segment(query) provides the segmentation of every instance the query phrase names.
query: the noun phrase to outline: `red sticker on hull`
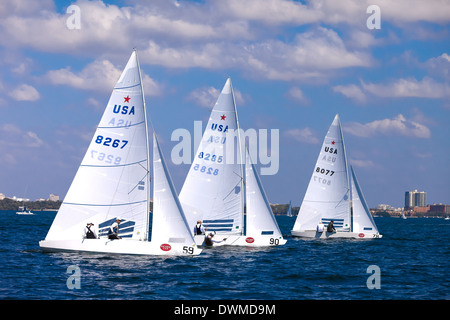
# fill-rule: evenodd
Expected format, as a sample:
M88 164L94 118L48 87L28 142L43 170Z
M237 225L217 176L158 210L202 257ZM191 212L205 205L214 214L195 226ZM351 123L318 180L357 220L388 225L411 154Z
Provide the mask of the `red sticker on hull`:
M364 233L360 233L359 236L361 238L363 238L365 236Z
M168 244L162 244L160 247L161 250L165 251L169 251L171 250L171 246Z
M250 237L248 237L244 240L248 243L253 243L255 241L254 238Z

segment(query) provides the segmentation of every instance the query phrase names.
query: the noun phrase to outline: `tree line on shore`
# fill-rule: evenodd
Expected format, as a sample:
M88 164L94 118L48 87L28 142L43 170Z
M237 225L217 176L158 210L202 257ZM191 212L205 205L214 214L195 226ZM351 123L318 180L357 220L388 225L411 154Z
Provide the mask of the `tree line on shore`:
M48 200L38 201L28 201L24 202L18 201L12 199L6 198L0 201L0 210L10 210L15 211L19 210L19 207L25 206L28 210L35 211L41 211L46 209L49 210L58 210L62 202L60 201L52 201Z

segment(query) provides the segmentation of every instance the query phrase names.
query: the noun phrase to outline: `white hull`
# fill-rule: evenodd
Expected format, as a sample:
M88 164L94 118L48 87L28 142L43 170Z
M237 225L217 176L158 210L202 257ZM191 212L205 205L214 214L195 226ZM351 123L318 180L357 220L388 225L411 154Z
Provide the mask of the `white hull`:
M100 253L121 254L144 255L172 256L177 255L199 255L202 250L193 245L188 245L180 243L155 243L146 241L126 240L122 239L118 240L102 239L66 240L43 240L38 243L44 252L58 252L62 251L75 252L85 252Z
M331 238L344 238L361 239L365 239L382 238L381 234L364 233L362 232L358 233L352 232L344 232L340 231L336 232L332 232L330 233L325 231L320 233L314 230L296 231L292 230L291 232L293 237L314 238L318 238L322 239Z
M221 234L217 234L213 237L216 241L220 241L226 238L226 240L221 242L213 243L213 247L224 246L236 246L255 247L278 246L283 245L288 241L282 237L260 236L251 236L233 235ZM195 235L194 238L197 246L205 247L206 245L204 241L206 236L202 235Z
M25 212L19 211L21 212L16 212L16 214L21 215L34 215L34 213L30 211L27 212L23 211Z

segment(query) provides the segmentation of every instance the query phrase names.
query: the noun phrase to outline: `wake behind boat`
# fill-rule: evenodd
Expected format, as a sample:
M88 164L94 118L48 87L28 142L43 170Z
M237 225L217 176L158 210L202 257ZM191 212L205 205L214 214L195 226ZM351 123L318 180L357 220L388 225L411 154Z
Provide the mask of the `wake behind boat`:
M145 103L140 70L136 51L133 52L113 91L93 138L63 202L55 218L45 239L38 243L43 251L80 251L125 254L154 255L198 255L201 251L195 244L193 237L187 228L187 224L161 153L155 135L153 152L154 188L154 200L155 206L153 214L152 241L148 241L149 235L150 174L147 121Z
M344 143L339 116L336 115L326 135L295 223L292 232L292 236L312 238L351 238L358 239L379 238L383 237L379 233L365 200L353 169L349 174L347 163ZM334 229L328 227L332 221Z
M232 245L237 246L275 246L285 244L286 240L282 236L267 199L256 171L248 154L246 158L246 165L244 170L238 120L233 90L230 79L228 78L212 111L206 128L192 164L180 194L180 198L191 231L193 231L197 221L201 220L206 228L206 234L214 233L214 246ZM195 235L196 245L204 245L205 235ZM247 201L247 211L246 220L244 217L244 200ZM235 139L231 149L226 139ZM246 199L244 197L244 179L246 183ZM227 157L227 153L231 153L234 157ZM237 133L234 137L233 132Z

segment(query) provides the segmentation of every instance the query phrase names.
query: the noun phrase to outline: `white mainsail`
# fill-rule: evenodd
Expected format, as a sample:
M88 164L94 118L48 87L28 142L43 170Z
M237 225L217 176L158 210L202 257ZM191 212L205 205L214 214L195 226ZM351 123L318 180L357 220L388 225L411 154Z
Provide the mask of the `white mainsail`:
M153 215L151 238L151 242L168 243L182 243L190 245L195 243L193 236L189 230L188 225L176 192L159 146L156 136L154 134L153 143Z
M239 128L233 91L230 78L228 78L218 99L212 111L201 141L190 169L179 196L191 231L196 224L197 220L202 220L208 230L220 233L232 233L241 234L243 229L243 174L239 136L237 136L237 143L233 143L234 148L226 150L227 141L227 133L232 133ZM232 153L233 157L227 156L227 152Z
M123 224L121 237L133 239L146 239L148 226L149 171L146 117L139 68L136 53L134 50L112 93L103 115L69 190L47 235L46 240L61 239L80 239L83 229L89 221L101 227L111 224L117 218L125 219L128 226L126 230Z
M357 179L352 166L350 166L351 170L351 183L352 205L352 211L353 223L352 232L357 233L378 234L379 233L373 218L368 207Z
M346 159L343 138L340 123L339 116L336 115L326 135L301 206L293 230L314 230L321 220L326 226L330 220L334 220L334 225L336 229L350 229L350 197Z
M283 244L287 241L284 240L265 193L259 176L247 150L246 153L246 180L245 184L246 190L246 236L255 238L261 236L270 236L276 244Z

